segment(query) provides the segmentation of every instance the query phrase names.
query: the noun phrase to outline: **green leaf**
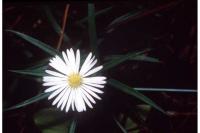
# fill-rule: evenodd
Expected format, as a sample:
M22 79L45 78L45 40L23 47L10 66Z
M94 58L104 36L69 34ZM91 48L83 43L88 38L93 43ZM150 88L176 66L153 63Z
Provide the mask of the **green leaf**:
M137 123L135 123L129 116L126 120L125 126L126 130L129 130L137 128Z
M146 120L149 113L151 109L151 106L149 105L143 104L138 105L136 106L138 111L138 114L143 121L145 121Z
M191 89L180 89L166 88L133 88L138 91L149 92L174 92L179 93L177 92L184 93L197 93L197 90Z
M50 58L45 58L47 59L42 59L42 60L37 62L33 64L29 64L31 65L25 69L27 70L40 69L42 70L42 68L46 68L46 66L48 63Z
M40 67L31 69L19 70L10 70L8 71L14 72L19 74L28 75L41 77L44 76L45 72L46 66L42 66Z
M121 82L114 79L109 79L108 82L108 84L112 86L117 89L118 89L123 92L125 93L133 96L150 105L156 109L160 111L165 114L165 111L161 108L155 103L150 99L144 95L133 88L126 85L122 83Z
M92 50L96 55L97 57L98 55L97 51L96 53L97 41L96 26L95 21L95 9L94 4L88 4L88 26L90 44Z
M16 31L10 30L6 30L13 33L29 42L35 46L39 48L45 52L53 56L57 54L59 54L59 52L55 49L48 45L34 38L22 33Z
M67 121L66 114L65 114L61 112L59 111L61 110L57 110L53 108L46 108L44 109L43 109L37 112L34 116L34 121L37 126L41 129L42 133L53 133L57 132L62 133L66 133L67 131L67 126L69 122Z
M152 62L156 63L160 63L161 61L159 59L152 57L151 57L144 55L140 55L138 56L129 58L131 59L129 60L141 61Z
M152 57L144 55L140 55L136 56L132 56L128 58L130 59L127 60L141 61L149 62L160 63L161 61L159 59ZM107 57L104 59L109 60L113 60L121 58L126 55L111 55Z
M130 53L120 57L116 59L112 60L108 62L103 65L104 66L103 71L107 70L116 66L125 61L129 60L129 58L132 58L142 54L148 51L150 51L150 49L145 49L147 50L139 51L141 52Z
M59 34L60 36L61 28L57 22L56 21L56 20L53 15L49 7L48 6L44 6L44 10L46 14L48 19L47 19L54 29L57 34L58 32L58 36ZM66 43L70 43L70 38L65 34L64 33L64 38L63 38Z
M116 121L118 120L114 118L114 120L119 127L123 133L128 133L124 127L119 123L121 122Z
M110 7L103 9L95 13L95 17L96 17L105 13L111 10L113 7ZM84 22L88 21L88 17L86 17L76 22L78 24L84 23Z
M130 19L134 18L135 17L142 12L140 11L132 11L130 12L129 12L121 16L116 18L109 24L107 28L109 29L121 24L122 23L123 23L129 20Z
M75 133L76 123L75 119L74 121L73 119L70 124L69 131L67 132L71 133Z
M20 103L14 106L10 107L6 109L3 110L6 111L7 111L20 108L31 104L39 101L48 97L49 95L49 93L43 93L39 94L35 96Z

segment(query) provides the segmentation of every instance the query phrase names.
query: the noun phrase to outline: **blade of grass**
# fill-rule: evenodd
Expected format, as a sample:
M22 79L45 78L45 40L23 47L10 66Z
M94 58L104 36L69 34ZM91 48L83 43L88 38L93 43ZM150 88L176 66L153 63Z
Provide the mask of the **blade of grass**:
M47 67L46 65L43 65L35 68L31 68L30 70L30 68L22 70L10 70L8 71L14 72L20 74L26 75L37 76L41 77L45 75L45 71Z
M173 7L177 5L182 1L180 0L176 0L178 1L174 1L166 3L150 9L146 9L141 11L136 11L136 12L134 11L127 13L126 14L121 16L115 19L114 21L115 21L115 22L114 22L112 21L107 28L107 32L108 31L113 28L115 28L120 25L128 22L135 19L141 18L145 16L153 14L160 11L165 10L169 8ZM117 19L118 19L118 22L117 20L116 22L115 20ZM119 19L118 18L121 18Z
M75 133L76 123L75 119L74 121L73 119L70 124L69 131L67 132L71 133Z
M39 94L35 96L20 103L16 105L3 110L3 111L7 111L16 109L29 105L39 101L48 97L49 95L49 93L43 93Z
M188 93L197 93L197 90L189 89L179 89L165 88L134 88L135 90L145 92L173 92Z
M105 13L111 10L113 7L107 7L109 8L105 8L95 13L95 17L96 17ZM87 21L88 21L88 17L84 17L86 18L83 18L75 23L79 24L83 23Z
M55 31L58 35L60 35L61 29L60 25L58 24L51 11L49 7L47 6L45 6L43 7L48 19L47 19L52 26ZM64 41L65 42L68 44L72 44L70 43L70 39L64 32L64 39L63 37Z
M123 133L128 133L124 127L120 124L121 123L117 121L116 118L113 118L116 123Z
M92 50L98 58L98 54L96 50L97 44L97 37L96 30L95 15L95 9L94 4L88 4L88 27L89 35L90 45Z
M152 62L157 63L161 63L161 61L159 59L152 57L144 55L139 55L137 56L129 57L129 60L139 61ZM123 57L125 55L111 55L107 57L106 56L105 60L113 60L118 59Z
M15 73L26 75L35 76L41 77L44 76L44 71L43 70L39 71L41 70L8 70Z
M48 63L50 58L45 58L47 59L42 59L42 60L32 64L28 67L27 66L26 70L41 69L44 68Z
M142 54L146 52L150 51L150 49L145 49L147 50L139 51L141 52L130 53L119 58L109 61L102 66L104 66L103 71L110 69L127 60L129 60L130 57L134 57Z
M161 108L149 98L144 95L133 88L128 86L128 85L121 83L121 82L114 79L109 79L108 82L108 84L121 91L125 93L133 96L150 105L156 109L160 111L165 114L165 111Z
M120 24L124 22L125 21L129 20L131 18L136 16L142 12L140 11L131 11L133 12L129 12L119 17L118 17L111 22L108 26L107 28L109 29L114 27L115 26Z
M24 39L35 46L39 48L45 52L53 56L57 54L59 54L59 52L57 50L50 46L32 37L22 33L16 31L10 30L6 30L8 31L15 34L20 37Z

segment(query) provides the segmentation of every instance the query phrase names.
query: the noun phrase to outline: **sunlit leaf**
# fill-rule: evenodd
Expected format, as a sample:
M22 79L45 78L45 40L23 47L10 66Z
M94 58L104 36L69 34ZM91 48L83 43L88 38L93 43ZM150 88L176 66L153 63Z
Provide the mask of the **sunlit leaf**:
M22 102L18 104L13 106L6 109L3 110L6 111L7 111L20 108L34 103L46 98L49 96L49 93L42 93L40 94L39 94L33 97Z
M108 82L108 84L112 86L117 89L118 89L123 92L127 94L131 95L137 98L150 105L156 109L162 112L163 113L165 113L165 111L161 108L149 98L144 95L133 88L128 86L129 85L126 85L122 83L121 82L114 79L109 79Z
M6 30L10 32L11 32L24 39L30 43L44 51L49 54L54 56L55 55L60 53L57 51L57 50L50 46L32 37L22 33L16 31L10 30Z

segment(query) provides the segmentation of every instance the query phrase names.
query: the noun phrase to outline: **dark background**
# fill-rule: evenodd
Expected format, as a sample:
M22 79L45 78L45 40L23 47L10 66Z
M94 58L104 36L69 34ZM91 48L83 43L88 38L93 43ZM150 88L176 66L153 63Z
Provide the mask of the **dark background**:
M160 59L163 63L153 63L130 61L121 64L106 73L107 77L112 77L131 86L138 87L150 87L190 89L197 89L197 0L186 0L174 1L166 0L162 1L150 0L143 1L109 2L95 2L95 10L97 11L110 6L114 6L112 10L97 17L96 22L98 38L104 38L103 43L99 45L100 58L103 64L105 57L114 54L125 54L129 52L141 50L148 48L154 48L148 55ZM17 74L7 71L10 69L22 69L42 59L44 59L49 56L36 47L32 46L27 42L11 33L4 31L10 29L18 31L34 37L56 48L59 37L50 24L42 8L43 5L48 5L59 24L62 25L62 19L65 5L69 3L61 2L42 3L36 2L23 2L19 3L15 2L4 2L3 7L3 102L3 108L9 107L38 94L38 92L43 89L38 81L39 79L34 80L30 77ZM165 116L154 110L151 111L146 122L146 128L142 127L140 132L155 133L167 133L171 132L176 133L197 133L197 95L194 93L156 93L150 92L144 94L148 96L166 110L172 110L179 113L171 118ZM131 97L107 86L105 93L102 99L96 107L97 112L92 110L77 116L79 120L77 132L121 132L110 116L122 112L128 113L128 110L132 109L131 105L138 101ZM33 118L34 113L47 106L50 106L46 99L41 102L19 109L3 113L3 131L6 133L36 133L41 131L34 123ZM71 39L72 45L80 40L84 40L80 48L90 51L88 37L88 31L76 25L75 22L86 16L87 16L87 2L71 2L69 14L65 32ZM134 10L142 10L145 9L145 13L116 27L110 33L106 28L109 23L117 17ZM61 49L71 48L68 44L63 44Z

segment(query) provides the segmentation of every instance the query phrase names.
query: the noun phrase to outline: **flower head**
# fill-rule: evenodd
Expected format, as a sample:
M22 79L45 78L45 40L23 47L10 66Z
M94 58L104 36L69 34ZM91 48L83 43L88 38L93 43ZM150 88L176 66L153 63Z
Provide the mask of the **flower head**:
M57 55L51 59L49 65L56 70L52 71L53 70L46 70L45 72L50 75L43 77L44 84L42 85L50 87L45 90L45 92L51 92L50 96L47 98L50 99L55 98L52 104L52 105L56 105L57 103L57 108L60 108L62 111L64 108L67 113L71 107L73 111L77 110L79 112L86 111L86 105L91 108L93 108L92 104L91 103L95 104L96 103L94 99L95 98L100 100L101 98L95 93L99 93L100 94L104 92L98 88L104 88L104 84L106 83L106 77L102 76L91 76L94 74L99 71L104 67L100 66L93 68L97 62L97 58L96 60L92 53L89 53L81 67L80 62L80 52L78 49L75 54L73 50L74 49L67 49L66 52L62 52L62 58Z

